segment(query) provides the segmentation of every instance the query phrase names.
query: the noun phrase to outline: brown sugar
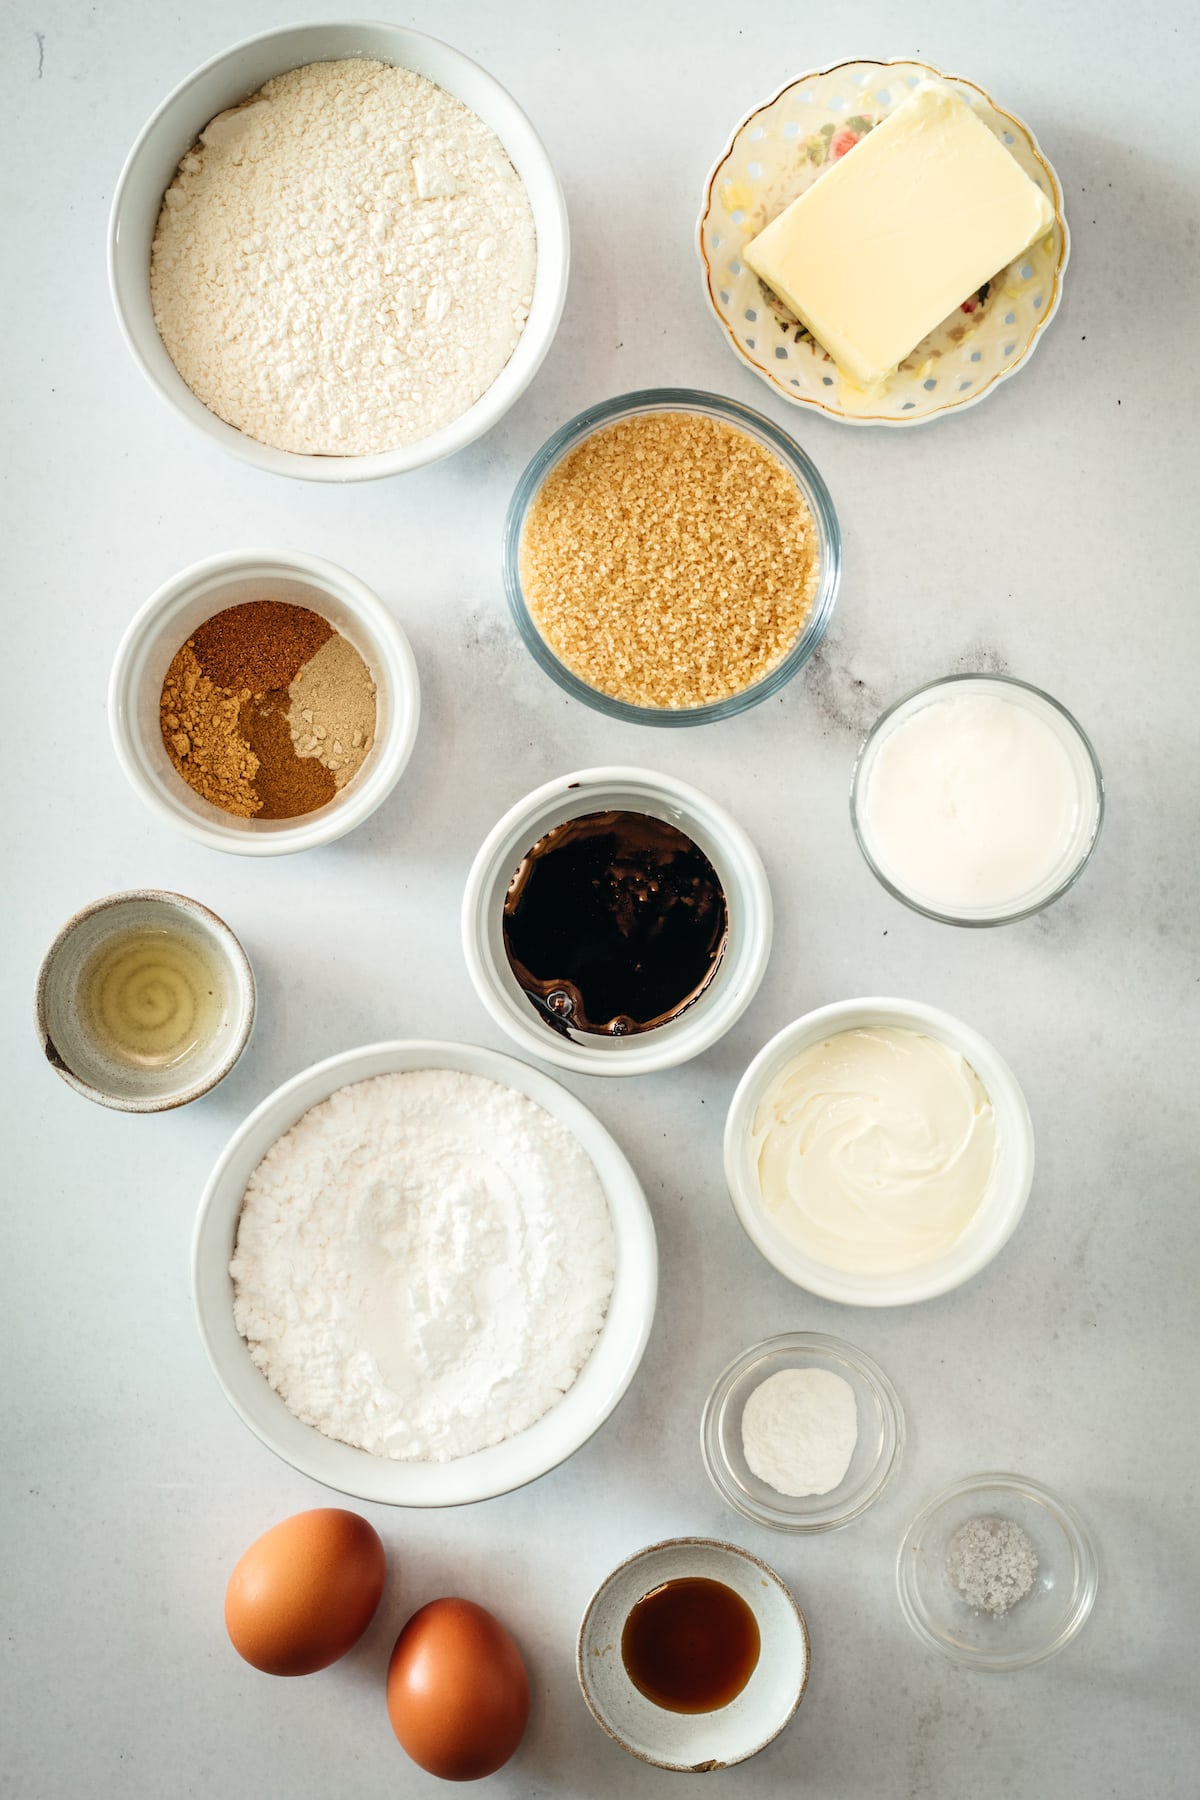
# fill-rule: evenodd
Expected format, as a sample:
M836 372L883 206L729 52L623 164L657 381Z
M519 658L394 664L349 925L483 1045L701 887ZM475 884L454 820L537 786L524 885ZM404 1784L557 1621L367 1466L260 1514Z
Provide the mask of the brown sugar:
M531 617L554 654L584 682L615 699L650 708L689 708L728 699L761 681L793 647L812 610L819 573L818 538L805 497L783 462L747 432L699 413L664 412L634 416L599 429L568 453L549 474L530 508L520 544L520 577Z

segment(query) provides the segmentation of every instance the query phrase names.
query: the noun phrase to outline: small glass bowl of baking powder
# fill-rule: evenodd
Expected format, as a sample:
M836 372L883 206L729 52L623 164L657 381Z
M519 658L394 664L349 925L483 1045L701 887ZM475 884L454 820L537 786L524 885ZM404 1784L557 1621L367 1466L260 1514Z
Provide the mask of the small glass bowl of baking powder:
M701 1423L701 1451L707 1473L721 1497L743 1516L759 1524L782 1531L807 1534L840 1529L857 1519L877 1500L900 1464L905 1440L905 1418L900 1400L888 1376L867 1354L842 1339L818 1333L785 1333L751 1346L731 1362L719 1376L706 1403ZM746 1460L742 1419L751 1396L770 1378L788 1370L824 1370L842 1379L853 1391L857 1416L857 1435L846 1472L836 1486L822 1494L787 1496L754 1473Z
M955 1482L922 1508L904 1535L897 1558L897 1592L904 1617L920 1641L965 1668L1008 1672L1032 1666L1056 1654L1075 1638L1090 1615L1098 1587L1098 1559L1089 1531L1073 1507L1034 1479L1008 1474L981 1474ZM1006 1526L1028 1561L1015 1586L1020 1596L1000 1610L973 1603L962 1591L962 1556L955 1553L965 1530L981 1521L999 1537Z

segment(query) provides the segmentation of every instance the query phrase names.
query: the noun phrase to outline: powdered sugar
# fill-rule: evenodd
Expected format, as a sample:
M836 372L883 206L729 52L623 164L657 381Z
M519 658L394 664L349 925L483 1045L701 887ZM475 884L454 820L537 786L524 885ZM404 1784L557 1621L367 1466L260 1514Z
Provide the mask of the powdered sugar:
M513 1436L541 1418L572 1385L597 1340L612 1293L616 1241L604 1191L591 1162L567 1128L532 1100L492 1081L454 1071L421 1070L353 1083L311 1109L271 1147L247 1184L232 1263L235 1320L255 1361L294 1414L329 1437L399 1460L446 1461Z
M150 283L156 323L173 362L192 391L218 416L264 444L299 453L361 455L397 448L428 436L464 413L498 377L517 343L530 306L536 257L533 217L526 192L495 134L462 103L412 71L368 60L350 59L304 66L269 81L249 102L214 119L185 157L164 198L153 246Z

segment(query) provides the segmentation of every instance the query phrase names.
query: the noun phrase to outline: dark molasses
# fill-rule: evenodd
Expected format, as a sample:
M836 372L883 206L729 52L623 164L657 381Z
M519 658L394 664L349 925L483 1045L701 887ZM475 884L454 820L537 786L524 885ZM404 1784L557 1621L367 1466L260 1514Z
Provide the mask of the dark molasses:
M696 1713L714 1711L730 1703L744 1688L759 1661L760 1635L755 1615L741 1596L722 1583L706 1577L685 1577L663 1583L642 1597L631 1610L623 1627L621 1647L624 1666L633 1684L654 1704L673 1712Z
M688 836L663 819L634 812L604 811L566 820L533 845L512 877L504 907L503 936L510 967L535 1008L560 1033L619 1035L645 1033L676 1018L699 998L719 966L728 933L726 897L711 861Z

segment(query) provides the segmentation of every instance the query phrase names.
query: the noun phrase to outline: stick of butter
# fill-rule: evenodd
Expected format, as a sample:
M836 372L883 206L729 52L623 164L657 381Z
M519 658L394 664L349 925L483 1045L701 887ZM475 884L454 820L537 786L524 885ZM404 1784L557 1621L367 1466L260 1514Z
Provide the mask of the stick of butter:
M867 389L882 382L937 324L1051 227L1054 215L1048 199L968 105L945 85L924 83L745 247L744 261L790 307L851 381Z

